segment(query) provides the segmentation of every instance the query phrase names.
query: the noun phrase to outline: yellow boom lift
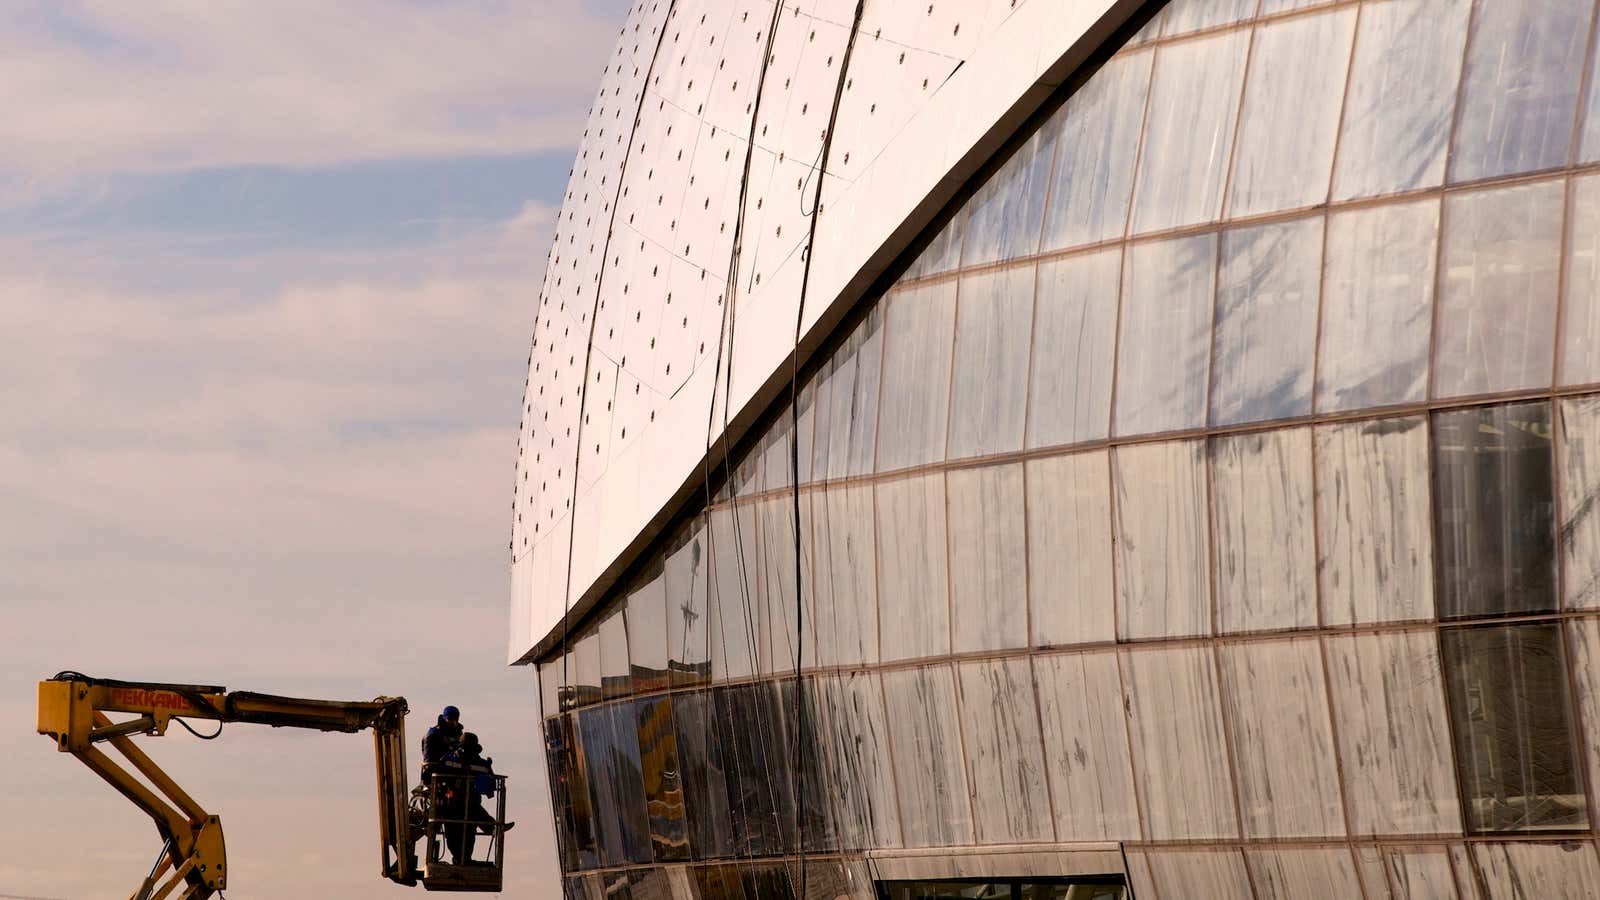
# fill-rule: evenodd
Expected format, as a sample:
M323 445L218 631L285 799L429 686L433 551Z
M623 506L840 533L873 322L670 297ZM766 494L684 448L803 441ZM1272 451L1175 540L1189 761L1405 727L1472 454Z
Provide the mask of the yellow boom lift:
M228 690L219 686L115 681L66 672L39 683L38 732L52 737L60 752L71 753L152 818L163 842L161 856L129 900L204 900L227 887L227 860L220 818L207 812L131 740L135 735L164 736L172 720L201 737L185 720L247 723L348 733L372 729L375 742L382 874L396 883L445 891L500 891L503 867L504 793L502 776L494 776L498 799L493 822L470 820L469 814L442 801L454 778L463 793L472 775L435 775L432 783L408 793L404 741L405 699L381 697L371 701L333 702ZM438 838L448 828L480 828L491 830L490 859L486 863L443 862ZM147 786L100 748L107 744L149 782ZM420 865L413 848L425 835L427 849ZM129 714L133 717L113 722L108 713Z

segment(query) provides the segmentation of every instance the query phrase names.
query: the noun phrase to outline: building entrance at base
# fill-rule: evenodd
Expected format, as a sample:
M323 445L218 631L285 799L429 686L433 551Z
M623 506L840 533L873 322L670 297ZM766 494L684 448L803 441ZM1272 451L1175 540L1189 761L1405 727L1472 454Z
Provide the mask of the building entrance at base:
M957 879L877 882L879 900L1126 900L1130 897L1121 876L1104 877Z

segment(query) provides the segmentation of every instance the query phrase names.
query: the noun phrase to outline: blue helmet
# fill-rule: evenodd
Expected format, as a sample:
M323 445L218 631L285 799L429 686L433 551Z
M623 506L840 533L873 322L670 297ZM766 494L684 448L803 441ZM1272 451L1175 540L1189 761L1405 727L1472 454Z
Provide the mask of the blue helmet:
M441 714L441 718L448 721L459 721L460 715L459 709L455 706L451 705L447 705L443 710Z

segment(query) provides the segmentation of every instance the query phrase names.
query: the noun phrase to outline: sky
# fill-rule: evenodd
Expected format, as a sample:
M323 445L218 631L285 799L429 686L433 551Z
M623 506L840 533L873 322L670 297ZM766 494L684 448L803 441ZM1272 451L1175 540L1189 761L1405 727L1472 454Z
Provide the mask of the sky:
M455 703L511 783L506 895L539 899L557 890L532 670L506 666L510 507L520 403L533 315L551 229L586 113L626 9L622 0L274 0L270 3L229 0L5 0L0 5L0 405L0 811L0 898L126 898L160 849L149 819L34 730L36 682L66 668L113 678L222 684L232 688L336 700L403 694L411 703L409 755L441 706ZM371 738L232 725L210 744L174 731L143 746L226 826L231 898L399 898L406 890L379 878Z

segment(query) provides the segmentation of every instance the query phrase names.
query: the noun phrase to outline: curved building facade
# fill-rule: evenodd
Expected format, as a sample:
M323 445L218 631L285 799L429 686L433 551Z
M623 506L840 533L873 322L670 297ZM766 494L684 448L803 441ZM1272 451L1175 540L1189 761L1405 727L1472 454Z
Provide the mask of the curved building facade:
M1600 897L1600 118L1595 0L1253 0L784 3L648 1L631 12L572 177L535 330L515 503L511 658L535 665L561 856L569 898L871 898L1467 898Z

